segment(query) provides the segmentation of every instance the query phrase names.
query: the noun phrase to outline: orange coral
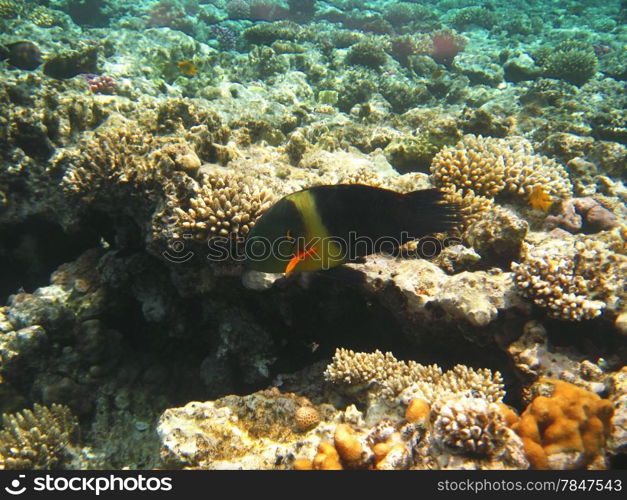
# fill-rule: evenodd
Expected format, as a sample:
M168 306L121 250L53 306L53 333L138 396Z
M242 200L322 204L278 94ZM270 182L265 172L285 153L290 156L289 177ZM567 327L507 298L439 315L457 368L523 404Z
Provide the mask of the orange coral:
M358 432L353 430L348 424L342 423L337 426L335 430L334 439L335 447L342 461L353 467L361 465L367 455L369 450L365 450L366 446L360 438Z
M343 469L338 452L334 446L328 443L321 443L318 448L318 453L313 461L313 470L341 470Z
M425 424L428 423L430 414L430 406L428 402L424 400L419 398L415 398L410 401L405 413L405 418L408 422L415 423L421 423Z
M564 381L544 379L540 382L553 390L551 396L539 395L533 400L512 428L521 436L527 457L534 469L582 468L588 466L599 456L603 449L610 430L610 421L614 410L610 401L602 399L596 394Z
M537 185L533 188L532 192L529 197L529 203L533 208L542 210L546 212L550 209L554 202L553 198L546 191L542 186Z

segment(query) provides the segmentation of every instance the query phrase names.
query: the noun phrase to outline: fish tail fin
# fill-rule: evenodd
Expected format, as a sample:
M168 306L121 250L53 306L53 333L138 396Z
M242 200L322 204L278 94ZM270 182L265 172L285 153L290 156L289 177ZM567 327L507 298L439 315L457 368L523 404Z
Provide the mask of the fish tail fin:
M450 202L445 199L445 192L435 188L433 189L426 189L410 192L404 195L407 209L404 214L411 219L406 227L414 228L415 234L427 234L444 232L453 228L463 220L461 209L457 204Z

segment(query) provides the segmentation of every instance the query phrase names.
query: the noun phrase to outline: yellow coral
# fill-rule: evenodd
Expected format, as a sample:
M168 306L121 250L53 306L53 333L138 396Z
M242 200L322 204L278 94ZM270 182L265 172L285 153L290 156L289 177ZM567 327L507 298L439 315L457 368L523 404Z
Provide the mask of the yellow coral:
M0 469L59 469L70 456L70 443L78 429L78 421L66 406L54 404L49 408L35 403L33 410L26 410L13 414L6 414L2 416L3 429L0 433Z
M614 410L610 401L602 399L596 394L564 381L543 379L541 385L552 390L551 396L538 395L531 403L512 427L522 438L527 456L534 469L580 468L588 466L601 454L610 431L610 422Z

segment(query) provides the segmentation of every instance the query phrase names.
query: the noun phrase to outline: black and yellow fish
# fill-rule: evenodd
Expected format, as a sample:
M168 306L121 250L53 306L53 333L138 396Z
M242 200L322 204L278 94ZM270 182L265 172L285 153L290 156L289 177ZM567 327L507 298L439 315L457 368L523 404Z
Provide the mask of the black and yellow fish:
M328 269L379 252L391 250L411 240L435 233L443 232L454 226L460 219L458 207L444 201L444 194L436 189L421 190L403 194L391 190L358 184L319 186L296 192L282 198L263 214L255 224L246 242L246 265L249 270L271 273L287 273Z

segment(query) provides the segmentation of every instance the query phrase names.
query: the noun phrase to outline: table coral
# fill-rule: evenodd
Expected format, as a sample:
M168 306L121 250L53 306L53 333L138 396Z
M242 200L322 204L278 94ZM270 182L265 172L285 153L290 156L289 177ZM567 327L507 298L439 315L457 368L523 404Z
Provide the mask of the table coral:
M522 414L519 422L513 425L514 430L522 437L527 456L534 469L573 469L589 467L603 467L602 455L610 429L610 423L614 410L611 401L602 399L597 395L564 381L544 379L535 387L539 394ZM599 458L601 463L595 463Z

